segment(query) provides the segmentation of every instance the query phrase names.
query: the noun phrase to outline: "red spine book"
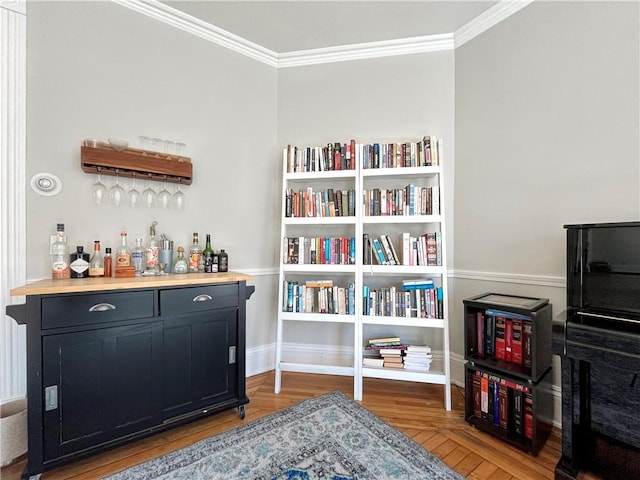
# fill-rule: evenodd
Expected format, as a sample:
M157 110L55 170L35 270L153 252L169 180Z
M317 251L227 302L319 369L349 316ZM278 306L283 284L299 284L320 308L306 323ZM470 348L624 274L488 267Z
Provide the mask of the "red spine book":
M523 357L522 342L522 321L515 318L512 322L512 362L521 365Z
M511 362L512 360L512 318L506 318L505 321L505 360Z
M528 439L533 439L533 418L532 395L527 393L524 397L524 434Z
M481 375L479 371L476 371L472 379L473 408L473 413L476 418L481 418Z

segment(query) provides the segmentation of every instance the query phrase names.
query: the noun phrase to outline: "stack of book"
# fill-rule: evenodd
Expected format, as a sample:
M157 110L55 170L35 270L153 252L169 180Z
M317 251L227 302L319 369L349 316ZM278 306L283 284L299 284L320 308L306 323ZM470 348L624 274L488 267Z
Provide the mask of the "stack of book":
M383 365L386 368L398 368L396 369L404 368L403 357L403 350L396 348L383 348L379 351L381 355L384 360Z
M423 372L429 372L432 359L431 349L429 346L421 345L409 345L406 350L404 360L404 368L411 370Z
M364 350L363 365L368 366L397 368L403 368L403 355L404 351L407 347L407 345L402 344L399 337L387 337L383 338L378 338L370 339Z

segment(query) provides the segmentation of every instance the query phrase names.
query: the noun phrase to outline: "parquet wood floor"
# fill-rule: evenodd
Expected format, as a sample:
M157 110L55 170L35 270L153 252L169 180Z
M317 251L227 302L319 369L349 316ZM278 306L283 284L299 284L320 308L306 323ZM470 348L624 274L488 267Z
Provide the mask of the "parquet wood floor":
M470 426L464 420L464 389L452 385L452 409L449 413L443 409L443 386L375 379L365 379L362 405L431 451L452 468L469 479L514 480L533 480L552 479L555 466L561 454L560 430L554 428L548 441L537 456L532 456ZM305 399L321 395L337 389L352 397L353 381L351 377L290 373L284 373L281 394L274 394L274 371L247 378L247 390L250 403L246 406L246 418L241 421L235 408L122 447L69 464L43 474L41 480L84 479L96 479L219 433L238 425L277 411ZM18 480L26 462L25 458L1 470L0 477L4 480ZM580 473L579 480L599 480L595 476Z

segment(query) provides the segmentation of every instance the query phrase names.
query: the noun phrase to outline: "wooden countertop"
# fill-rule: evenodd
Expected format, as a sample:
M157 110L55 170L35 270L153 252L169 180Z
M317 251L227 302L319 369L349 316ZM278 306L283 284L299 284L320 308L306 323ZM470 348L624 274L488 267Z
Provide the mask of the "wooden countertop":
M208 273L174 274L125 278L108 277L58 280L46 279L34 282L15 288L10 291L11 296L70 293L115 290L124 289L198 285L205 284L244 281L251 280L253 276L237 272L230 271L223 273Z

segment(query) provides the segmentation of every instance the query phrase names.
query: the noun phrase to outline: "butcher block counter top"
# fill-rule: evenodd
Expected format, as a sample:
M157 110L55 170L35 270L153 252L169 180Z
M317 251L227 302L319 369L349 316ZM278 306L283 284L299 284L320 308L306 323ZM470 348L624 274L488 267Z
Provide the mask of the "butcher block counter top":
M47 279L34 282L12 289L9 294L13 296L89 292L126 289L168 287L244 281L254 278L250 275L231 271L222 273L203 273L173 274L149 276L139 276L127 278L107 277L55 280Z

